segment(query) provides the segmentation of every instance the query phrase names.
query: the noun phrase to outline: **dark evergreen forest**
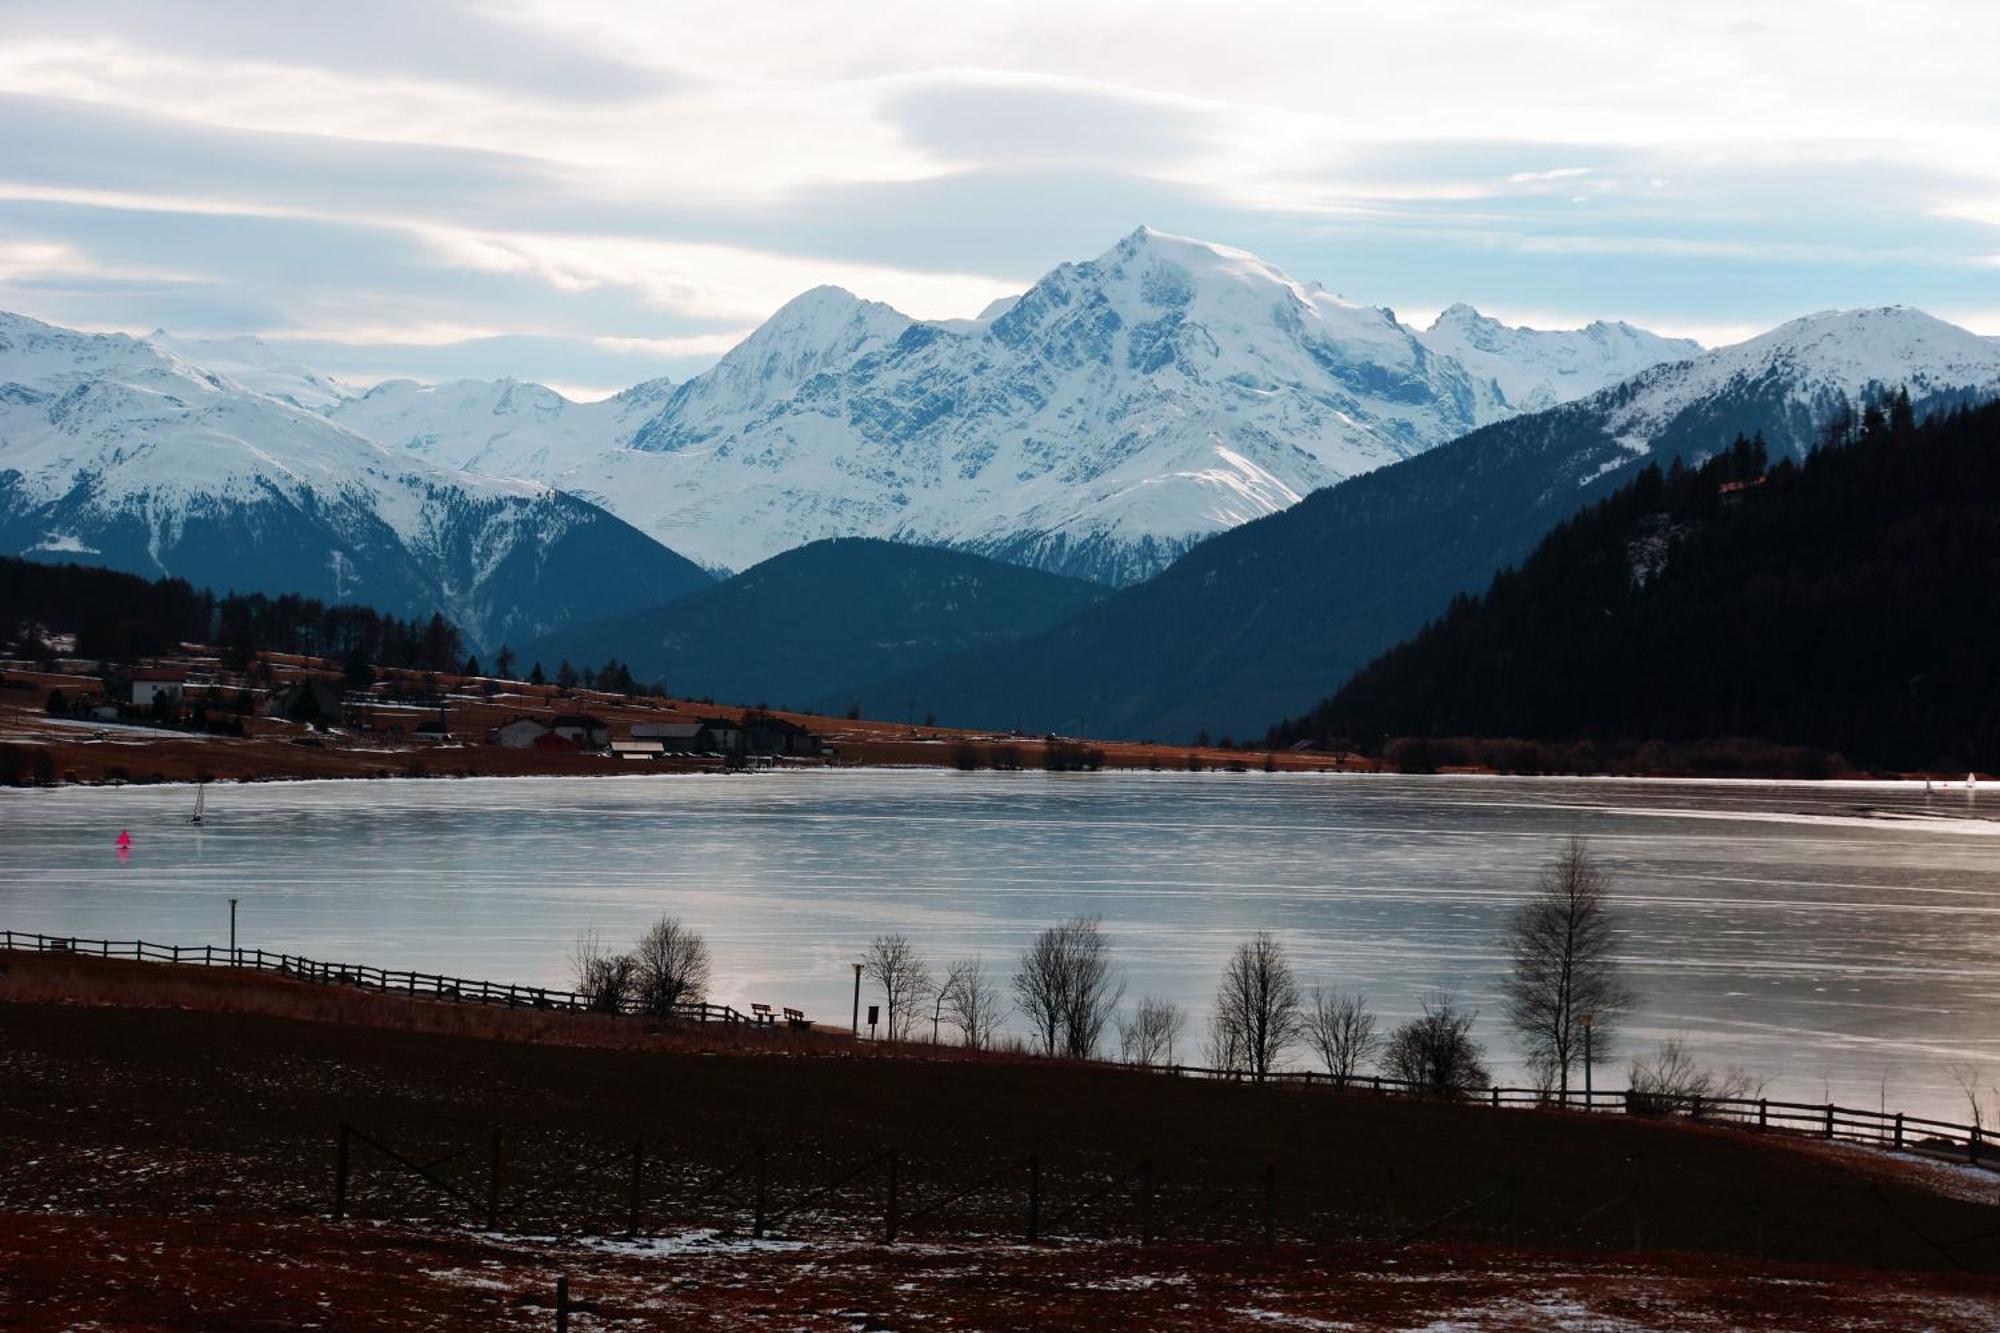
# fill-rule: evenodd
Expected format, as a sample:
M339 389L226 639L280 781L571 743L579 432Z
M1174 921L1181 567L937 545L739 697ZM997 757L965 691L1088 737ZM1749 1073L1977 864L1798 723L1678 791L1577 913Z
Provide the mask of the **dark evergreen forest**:
M226 663L241 666L259 651L301 653L417 670L454 671L463 663L461 635L442 615L404 620L366 606L329 604L297 595L230 594L219 597L179 579L146 580L135 575L93 567L0 558L0 640L14 639L17 654L38 658L48 655L45 645L30 641L37 626L50 633L76 633L76 655L118 663L172 651L184 642L220 645Z
M1619 492L1552 531L1519 568L1498 574L1483 597L1459 597L1438 621L1368 665L1306 716L1274 727L1271 744L1348 741L1374 752L1402 737L1405 755L1436 738L1525 738L1548 767L1591 768L1590 756L1742 738L1837 753L1856 763L1889 769L2000 770L2000 405L1962 407L1917 421L1900 393L1831 428L1827 441L1804 461L1768 466L1761 440L1745 439L1696 467L1648 468Z

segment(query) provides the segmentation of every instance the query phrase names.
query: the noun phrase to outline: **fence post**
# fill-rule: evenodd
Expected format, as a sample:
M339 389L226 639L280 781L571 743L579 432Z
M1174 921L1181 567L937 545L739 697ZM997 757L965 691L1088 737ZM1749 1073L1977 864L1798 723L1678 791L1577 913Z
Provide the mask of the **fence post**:
M643 1140L636 1140L633 1146L629 1187L628 1235L636 1238L640 1231L641 1189L644 1155Z
M1039 1154L1030 1156L1029 1167L1029 1201L1027 1239L1029 1243L1039 1242L1040 1236L1040 1187L1041 1175Z
M1498 1109L1500 1105L1500 1090L1497 1085L1490 1088L1490 1096L1491 1104L1494 1109Z
M1264 1243L1267 1248L1276 1244L1277 1178L1275 1162L1267 1163L1264 1175L1263 1223Z
M343 1122L339 1125L337 1137L335 1175L335 1196L332 1221L339 1222L344 1220L348 1192L349 1170L350 1126Z
M1982 1130L1978 1124L1973 1124L1968 1141L1969 1161L1976 1166L1980 1162L1982 1143Z
M488 1230L497 1230L501 1181L501 1131L496 1127L491 1133L489 1156L489 1175L486 1205L486 1223Z
M1644 1161L1642 1157L1636 1167L1629 1198L1632 1239L1632 1249L1634 1253L1642 1253L1644 1246L1644 1208L1647 1191L1647 1181Z
M558 1276L556 1283L556 1333L567 1333L569 1312L568 1285L566 1276Z
M1142 1160L1140 1168L1141 1181L1140 1202L1140 1238L1142 1245L1151 1243L1152 1237L1152 1217L1154 1198L1153 1172L1151 1158Z
M1702 1117L1702 1098L1700 1094L1694 1094L1691 1099L1690 1118L1698 1123Z
M893 1244L897 1240L898 1222L898 1181L899 1150L891 1148L888 1155L887 1174L887 1204L885 1224L885 1238L887 1243Z
M768 1178L768 1146L760 1143L756 1150L753 1213L753 1237L760 1239L764 1236L766 1221L766 1209Z
M1758 1117L1757 1128L1760 1133L1768 1130L1768 1099L1760 1098L1758 1104Z
M1895 1114L1893 1146L1896 1150L1901 1151L1904 1147L1904 1113L1900 1112Z
M1835 1113L1836 1107L1832 1102L1825 1105L1825 1119L1823 1137L1829 1140L1833 1139L1835 1131Z

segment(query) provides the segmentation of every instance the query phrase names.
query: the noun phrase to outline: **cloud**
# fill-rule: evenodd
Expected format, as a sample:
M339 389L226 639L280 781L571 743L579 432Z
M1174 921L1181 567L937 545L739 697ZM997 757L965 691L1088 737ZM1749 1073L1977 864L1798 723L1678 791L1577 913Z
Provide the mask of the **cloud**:
M505 9L455 0L343 0L338 4L272 3L268 0L204 0L174 5L154 0L12 0L0 16L0 35L16 41L68 41L103 48L108 34L127 47L205 63L254 64L493 89L501 92L591 102L657 94L673 82L668 74L568 40L560 26L511 21Z
M558 291L585 292L606 286L630 289L661 310L692 317L733 320L761 319L803 289L822 283L848 287L918 318L945 318L974 313L997 297L1015 293L1017 286L1008 280L970 273L934 273L762 252L722 244L661 241L637 237L501 233L442 227L415 228L445 264L506 274L529 274Z
M1505 7L1427 0L1384 6L1242 0L1225 27L1197 0L775 6L753 0L700 13L647 0L441 0L435 4L266 5L247 0L16 0L0 17L0 301L61 322L271 333L347 369L538 375L602 386L651 364L695 367L803 287L832 282L922 316L965 315L1063 261L1097 254L1140 221L1241 246L1358 299L1433 308L1455 301L1710 331L1762 325L1807 309L1897 301L1976 311L1999 309L2000 163L1985 54L2000 42L2000 10L1913 0L1895 9L1837 0L1811 25L1776 0L1693 0L1674 8L1583 0Z
M666 338L621 337L598 337L591 340L593 346L619 354L645 356L663 360L722 356L754 331L751 326L723 332Z

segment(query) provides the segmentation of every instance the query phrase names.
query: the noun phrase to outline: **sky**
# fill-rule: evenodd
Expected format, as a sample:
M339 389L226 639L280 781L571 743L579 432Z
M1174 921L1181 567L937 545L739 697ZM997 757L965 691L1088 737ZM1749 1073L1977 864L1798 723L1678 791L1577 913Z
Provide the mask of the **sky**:
M680 4L661 0L342 0L6 0L0 7L0 308L78 328L203 337L244 334L347 380L519 376L589 398L654 376L695 374L798 291L831 282L924 319L970 315L1062 262L1093 258L1140 224L1253 250L1291 274L1421 323L1455 300L1541 328L1612 317L1721 344L1813 310L1907 302L1990 335L2000 330L2000 5L1916 0L1461 3L1321 0L781 3Z

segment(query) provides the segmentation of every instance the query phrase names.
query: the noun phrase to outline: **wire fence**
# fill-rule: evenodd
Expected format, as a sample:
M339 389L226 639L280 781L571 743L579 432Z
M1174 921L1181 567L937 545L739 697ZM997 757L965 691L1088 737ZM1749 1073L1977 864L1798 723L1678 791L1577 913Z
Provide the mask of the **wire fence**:
M1978 1166L1994 1161L1989 1127L1835 1104L1628 1090L1558 1090L1533 1087L1493 1086L1456 1091L1455 1098L1501 1109L1566 1110L1581 1113L1612 1113L1654 1119L1677 1119L1761 1132L1781 1132L1960 1159ZM7 931L0 931L0 949L186 965L239 968L393 995L515 1008L576 1012L610 1012L581 992L315 960L296 955L210 945L184 946ZM1363 1075L1338 1076L1309 1070L1274 1070L1259 1076L1240 1070L1177 1064L1149 1067L1153 1075L1407 1098L1435 1098L1435 1089L1390 1077ZM629 998L619 1005L618 1013L705 1023L769 1025L766 1013L747 1015L730 1006L703 1002L674 1005L670 1015L653 1014Z

